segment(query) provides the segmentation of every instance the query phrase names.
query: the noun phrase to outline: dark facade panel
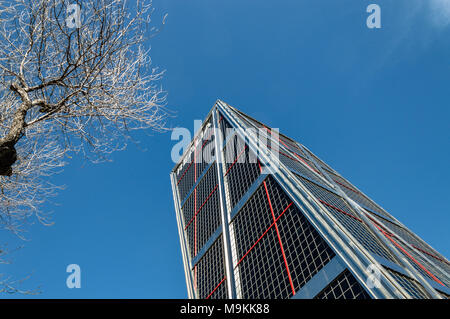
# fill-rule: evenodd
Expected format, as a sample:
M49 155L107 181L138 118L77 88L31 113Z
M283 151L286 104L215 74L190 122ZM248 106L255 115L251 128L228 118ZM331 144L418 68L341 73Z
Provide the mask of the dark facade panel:
M233 134L235 129L233 127L223 116L224 115L220 115L219 121L220 131L222 135L223 139L223 141L226 141L228 139L229 135L231 135Z
M240 279L242 294L242 298L257 299L273 299L288 298L292 296L292 292L286 270L282 254L277 241L277 236L275 228L271 228L248 255L244 258L238 266L240 273Z
M371 297L359 283L351 273L350 271L346 269L313 299L371 299Z
M209 168L190 195L182 207L186 235L188 239L191 258L195 257L196 253L200 250L210 237L217 229L221 224L219 195L217 191L218 187L217 170L214 163Z
M298 174L300 174L320 185L327 185L321 177L317 176L313 169L314 166L310 163L303 161L303 164L298 158L294 158L293 156L280 151L279 156L280 161L289 169Z
M422 286L414 280L389 268L386 268L390 274L392 276L393 276L402 287L404 289L415 299L426 299L430 297L424 292L424 291Z
M339 186L343 192L345 192L347 196L359 204L364 206L382 216L392 219L392 216L385 212L383 209L354 187L344 178L338 175L331 173L327 173Z
M227 197L231 211L254 182L260 176L260 164L255 161L256 157L245 142L238 135L234 135L228 142L224 149L224 152L226 160L225 166L226 170L225 174L225 182L227 185Z
M251 126L257 128L265 128L266 126L258 121L241 112L237 110L238 111L234 113L249 126Z
M448 273L450 273L450 265L446 259L435 250L424 242L419 238L408 230L401 226L397 224L384 219L379 218L380 222L394 232L404 240L418 251L426 255L431 258L431 260Z
M328 172L335 173L336 173L329 165L324 162L314 154L305 148L304 147L305 152L309 157L313 158L315 162Z
M187 156L188 161L184 164L180 170L179 174L177 174L177 187L178 193L180 200L184 200L194 185L196 181L196 175L194 159L194 152L193 152Z
M185 234L188 246L189 253L191 259L195 257L196 253L195 239L196 229L196 222L194 218L195 212L196 212L195 207L195 196L193 193L186 201L184 205L181 209L182 213L183 213L184 225L186 225L184 229Z
M393 262L397 262L392 256L374 235L370 231L366 225L362 221L354 212L352 208L346 203L344 199L322 187L311 182L299 176L300 181L325 207L353 237L366 249L370 252L383 257Z
M308 158L304 151L298 146L296 142L287 138L282 135L279 136L280 140L280 144L284 146L290 150L290 151L295 153L302 157L304 159L308 159Z
M279 221L278 227L286 255L287 264L289 265L293 282L294 290L297 291L301 288L330 261L336 255L319 234L295 205L290 208Z
M270 207L266 197L264 186L262 183L242 208L232 221L235 237L236 253L239 259L243 257L257 241L268 228L272 225L273 221L270 211Z
M403 255L409 260L413 267L425 277L442 285L448 288L450 287L450 281L444 273L418 254L413 250L403 245L399 244L402 248L400 250Z
M239 260L235 267L239 267L239 272L243 298L285 298L293 296L297 291L333 258L335 254L275 180L270 175L259 187L232 221L235 236L236 248Z
M215 158L214 135L211 135L208 140L204 140L203 139L202 144L197 145L196 150L197 148L196 159L196 168L197 176L201 176L205 169L207 169L212 162L213 162ZM208 130L208 132L212 132L212 130Z
M177 180L177 187L180 200L183 201L192 189L197 180L202 174L204 171L214 159L214 137L211 119L208 119L197 144L192 146L192 148L183 160L182 164L178 167L176 176Z
M198 298L203 299L209 298L214 299L222 299L227 298L225 271L223 247L223 241L222 236L219 236L209 249L205 253L196 265L193 270L197 290Z
M172 177L185 268L191 297L204 298L226 298L235 294L234 286L239 297L248 298L290 298L308 287L311 279L314 285L320 285L316 299L359 299L395 297L401 286L415 298L448 298L450 262L413 233L402 226L377 204L305 147L283 134L275 134L271 128L219 101L186 156L173 170ZM280 172L262 176L263 165L256 159L252 148L258 141L246 131L248 126L271 138L268 147L273 152L273 142L277 142L279 147ZM383 271L382 280L385 290L372 289L359 279L367 275L365 268L375 259L395 278L395 282L387 281ZM392 251L403 254L412 266L411 271L424 276L434 287L442 285L442 289L433 288L420 278L416 281L397 271L392 262L401 268L405 267ZM302 205L301 185L305 186L314 197L306 199L322 203L332 220L319 218L316 205ZM214 128L213 116L217 117L224 144L215 149L216 137L212 132ZM355 210L352 201L363 208L375 228L371 229ZM362 254L350 254L356 248L351 237L375 258L367 258ZM342 268L336 269L332 259L341 264L354 265L337 275ZM217 163L214 158L219 150L226 163ZM235 128L231 125L239 117L244 126ZM378 235L385 236L389 245L379 239ZM299 207L308 207L308 214L304 214ZM230 278L226 278L226 269L232 269ZM229 226L220 224L230 217ZM350 234L349 242L340 240ZM331 226L336 232L326 233ZM283 181L287 174L289 180ZM330 224L331 220L339 225Z

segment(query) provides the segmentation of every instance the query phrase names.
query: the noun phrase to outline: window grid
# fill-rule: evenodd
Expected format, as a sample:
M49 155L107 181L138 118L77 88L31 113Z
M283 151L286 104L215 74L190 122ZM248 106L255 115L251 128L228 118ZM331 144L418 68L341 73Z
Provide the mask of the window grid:
M189 245L189 249L192 259L204 245L221 224L221 214L219 196L217 189L218 187L217 170L213 164L200 181L185 203L182 208L184 219L186 235Z
M368 198L359 191L352 186L347 180L333 173L329 173L329 175L340 187L343 192L349 197L356 202L360 204L385 217L392 219L392 216L387 213L380 207L374 202Z
M228 137L228 134L233 133L233 126L222 116L224 115L220 115L219 121L220 125L221 132L223 137L223 141L226 141Z
M230 226L236 230L232 244L233 252L247 254L235 266L236 281L242 288L242 298L287 298L293 295L286 272L285 261L289 266L296 292L302 286L333 257L334 253L295 205L289 206L291 202L279 185L272 177L268 177L265 181L277 220L278 236L270 212L269 208L262 183L235 217ZM279 135L280 141L284 148L280 148L280 160L289 168L304 175L312 182L296 174L301 181L321 202L326 203L325 207L367 250L395 262L384 246L372 235L343 198L325 189L326 185L311 169L317 172L315 164L305 157L310 156L325 170L351 199L387 218L393 218L374 202L363 194L307 149L303 150L286 137ZM205 134L195 148L176 175L178 193L181 202L185 201L181 210L186 226L186 234L192 259L221 224L217 172L213 164L187 199L184 198L190 193L198 178L209 165L206 157L199 164L193 159L203 152L214 156L214 134ZM201 258L194 268L194 285L201 298L226 298L227 294L224 264L222 234ZM389 227L415 248L401 247L408 253L400 252L410 259L414 259L428 270L424 271L416 262L410 262L422 275L433 280L428 271L449 288L450 282L444 273L418 254L418 250L448 273L450 268L448 261L419 238L401 226L377 216L382 223ZM249 156L253 155L246 144L235 143L234 151L237 156L241 151L245 163L225 163L226 170L224 179L227 202L232 204L231 210L247 191L261 173L257 163L249 163ZM333 281L320 293L323 298L371 298L347 269L334 281L341 280L332 287ZM397 281L415 298L427 298L421 285L413 279L388 269ZM226 140L226 128L233 128L220 114L219 124ZM246 122L259 128L267 127L241 114ZM286 255L282 253L277 241L281 238ZM218 276L209 282L207 272ZM204 264L209 259L208 265L217 264L217 257L221 265L209 267ZM388 237L402 243L395 235L389 234ZM355 283L363 290L359 295ZM238 222L240 215L249 217ZM449 298L445 293L440 292L442 296ZM212 116L206 121L211 124ZM220 254L217 247L220 240ZM235 139L243 140L235 134Z
M321 269L334 257L334 253L325 242L319 234L301 213L294 204L280 219L278 223L279 232L282 239L286 256L287 262L290 268L293 284L296 292L302 287Z
M429 262L416 253L416 251L403 244L397 236L391 233L384 227L377 222L375 220L371 219L376 227L389 239L398 250L402 254L409 260L411 265L424 276L439 283L440 284L449 287L450 282L447 275Z
M306 154L303 151L296 143L295 141L279 133L278 136L278 143L283 146L288 150L288 153L294 153L298 155L303 159L309 161ZM252 127L258 129L264 129L268 134L266 135L272 139L276 139L272 134L272 129L269 127L250 118L243 113L239 112L240 118L246 123L248 127ZM315 166L311 163L311 167ZM294 157L296 155L292 154Z
M201 141L196 147L196 158L195 162L196 166L197 176L200 176L203 172L209 165L214 159L215 155L215 140L214 129L211 124L205 131L204 135ZM208 122L211 123L211 121Z
M313 158L315 162L319 164L322 168L326 169L327 171L332 173L335 172L332 168L316 156L311 152L309 151L305 148L305 152L312 158Z
M345 202L343 198L297 175L301 182L319 201L323 203L325 207L340 223L364 248L373 253L383 257L395 263L396 261L379 240L372 234L368 228L356 215L349 205Z
M228 298L227 287L227 281L225 277L222 280L214 289L206 298L209 299L226 299Z
M239 258L245 254L264 232L273 222L270 212L270 208L265 196L264 186L261 184L246 203L239 211L233 219L232 222L235 235L235 246L234 248Z
M186 201L182 208L185 226L186 224L188 228L185 228L186 237L188 242L188 246L191 259L195 256L195 240L196 224L194 220L193 222L195 211L195 197L193 193Z
M288 298L292 296L292 292L284 263L283 258L278 242L276 232L273 226L249 254L243 259L239 265L241 292L243 298L250 299L275 299Z
M196 265L196 289L198 298L203 299L208 297L214 299L220 299L227 298L226 283L222 280L225 276L225 270L222 235L220 235L199 261Z
M450 287L450 280L438 269L433 265L419 255L414 251L405 246L401 246L411 257L410 258L404 251L400 250L400 252L404 255L410 260L413 267L417 270L425 277L430 279L434 281L438 280L447 287ZM411 260L412 256L415 260ZM427 271L422 268L423 266ZM419 266L421 263L422 267ZM431 277L430 273L433 275Z
M387 230L381 225L372 219L375 225L385 237L387 237L398 250L398 251L408 259L409 259L411 265L420 273L424 276L439 283L443 285L449 285L449 281L444 276L440 277L442 273L432 265L426 261L412 250L402 244L400 244L400 240L394 235Z
M235 266L239 270L234 273L239 275L237 279L241 288L241 294L243 298L290 298L293 294L287 271L289 269L295 292L299 289L309 280L328 262L336 255L301 212L292 202L276 181L269 175L265 181L281 239L278 238L263 184L258 188L232 221L234 235L233 248L237 255L239 260ZM288 267L286 267L278 240L282 242Z
M277 142L279 146L279 150L285 150L286 152L297 160L299 158L301 158L301 161L307 161L309 166L310 165L313 169L315 167L314 166L303 151L302 151L300 147L288 138L278 132L278 135L276 136L272 133L272 129L266 126L261 127L264 129L270 139Z
M283 136L281 135L279 135L279 137L283 145L285 145L291 152L295 152L296 153L303 158L303 159L308 160L307 156L300 147Z
M256 162L256 158L248 147L238 135L234 135L233 140L230 140L226 147L224 148L224 152L226 160L226 172L224 172L225 176L227 202L229 205L230 212L232 210L249 188L260 175L260 170Z
M178 192L180 200L180 202L182 202L188 194L194 185L196 180L195 171L194 157L193 152L188 156L190 160L190 161L185 164L180 172L177 183Z
M279 133L279 137L282 142L286 144L285 147L297 153L305 158L307 156L306 155L296 143L295 141ZM271 132L271 128L249 117L245 114L239 111L238 112L238 116L242 119L250 126L252 126L258 129L258 128L262 128L266 130L267 131Z
M424 292L422 287L417 281L395 271L391 269L385 267L385 268L390 274L399 284L403 289L405 289L408 294L415 299L429 299L428 295Z
M189 193L194 185L196 180L212 161L214 156L214 130L212 124L212 118L210 117L206 122L202 129L203 131L201 139L184 159L185 163L181 164L182 168L176 176L178 192L181 203Z
M381 218L377 218L384 226L389 228L404 240L416 249L424 254L436 264L442 268L442 269L448 273L450 273L450 266L445 258L425 243L419 238L406 229L396 224Z
M307 166L305 168L313 171L319 175L323 176L323 175L318 169L315 164L303 155L296 152L289 148L286 148L286 150L281 148L279 151L280 154L283 155L289 159Z
M317 295L313 299L372 299L370 296L351 273L348 269L346 269L326 287Z
M249 117L245 114L239 111L237 111L237 115L246 122L252 126L257 127L255 128L259 128L266 127L263 124Z
M325 183L322 179L312 172L310 168L306 167L305 164L304 164L290 156L280 151L279 153L279 157L280 161L290 169L297 173L301 174L319 184L320 185L324 185ZM310 167L314 167L311 162Z

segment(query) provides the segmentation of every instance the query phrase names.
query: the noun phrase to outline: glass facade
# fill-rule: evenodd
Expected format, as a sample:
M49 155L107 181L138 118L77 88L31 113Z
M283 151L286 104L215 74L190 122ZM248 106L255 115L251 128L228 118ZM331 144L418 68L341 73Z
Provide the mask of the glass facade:
M450 293L449 261L445 258L303 145L283 135L221 101L217 101L203 125L171 174L176 213L188 289L190 298L294 298L305 296L318 299L446 298Z

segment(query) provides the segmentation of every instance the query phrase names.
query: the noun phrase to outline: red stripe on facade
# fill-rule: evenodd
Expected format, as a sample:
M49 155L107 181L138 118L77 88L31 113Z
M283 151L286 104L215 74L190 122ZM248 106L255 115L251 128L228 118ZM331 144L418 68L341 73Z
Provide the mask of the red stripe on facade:
M381 232L398 248L409 258L415 263L423 270L434 280L443 286L445 286L444 284L429 271L419 262L412 256L398 243L390 236L385 232L375 223L374 222L375 225L379 230Z
M291 147L290 147L281 140L279 136L278 138L277 138L279 142L280 142L289 150L296 156L308 167L312 170L321 175L320 171L312 167L298 154L294 151L293 151ZM296 159L294 159L289 156L285 154L280 151L279 152L285 156L290 158L294 160ZM263 127L268 131L271 135L271 129L270 131L267 127Z
M209 299L212 295L219 287L225 280L226 279L226 275L221 281L211 292L206 298L207 299Z
M389 232L384 226L384 225L381 224L374 220L373 218L366 214L367 217L374 223L379 227L376 228L380 227L383 231L385 233L392 237L396 236L395 235Z
M192 164L194 161L194 159L193 159L186 170L184 172L178 181L177 184L178 185L187 172L190 168Z
M299 155L297 153L293 152L293 154L297 156L300 160L312 170L319 174L320 175L321 175L320 171L319 171L316 169L312 167Z
M235 266L234 268L236 268L242 261L250 252L259 242L267 233L275 224L275 222L279 220L289 208L293 203L292 201L277 218L266 230L251 247L241 258Z
M362 222L362 220L356 217L351 214L344 211L326 202L320 199L318 199L319 201L325 205L338 211L339 212L344 214L360 222Z
M206 203L217 189L218 188L218 184L216 184L216 186L214 188L205 200L200 207L196 212L194 216L185 227L186 230L188 226L189 226L197 215L201 210Z
M210 133L207 139L206 138L202 145L200 150L202 150L204 146L210 139L211 138L214 131L214 129L212 128L210 128Z
M195 161L197 150L195 150L194 153L194 158L191 162L188 167L184 172L183 174L178 181L177 184L178 185L185 175L190 168L191 166ZM200 149L200 152L203 149L204 145L208 142L212 135L214 130L212 128L208 138L204 141Z
M262 169L259 159L256 161L258 162L258 166L260 170L260 173L262 173Z
M447 264L449 264L449 262L438 257L418 247L414 245L410 245L413 247L417 250L430 256L438 260Z
M197 266L194 266L194 288L196 291L197 287Z
M218 184L216 184L216 186L214 188L203 203L202 204L198 210L194 209L195 212L194 216L188 223L185 227L186 230L206 203L217 189L218 188ZM194 188L195 204L196 206L196 189L198 185ZM235 162L237 161L239 157L242 154L242 150L241 153L235 160ZM230 167L227 171L226 175L232 167L231 165ZM244 149L243 152L245 149L244 147ZM246 146L247 148L247 145ZM261 170L261 167L260 168Z
M332 180L334 181L340 185L359 195L361 194L361 193L357 191L352 188L347 186L348 185L345 185L342 183L334 179Z
M225 177L231 169L243 153L246 150L247 146L246 144L242 151L238 155L230 167L229 167L224 175Z
M271 202L268 192L268 187L267 189L266 181L263 182L267 198L271 212L274 222L274 227L275 227L279 243L283 258L288 276L292 291L293 295L295 295L295 291L292 280L290 272L282 243L279 232L276 222L276 220Z

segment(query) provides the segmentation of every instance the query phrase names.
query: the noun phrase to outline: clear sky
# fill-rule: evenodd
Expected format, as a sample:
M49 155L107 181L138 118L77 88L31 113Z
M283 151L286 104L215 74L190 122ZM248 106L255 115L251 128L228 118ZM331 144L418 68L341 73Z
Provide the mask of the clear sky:
M159 35L151 40L153 64L167 70L163 85L168 92L169 107L178 112L169 125L193 128L193 119L203 119L215 102L219 98L304 144L393 215L444 255L450 257L450 210L448 205L450 172L450 1L442 0L339 0L280 0L276 1L226 0L155 0L155 24L168 12L165 26ZM24 248L11 255L12 265L0 265L0 271L18 279L33 274L20 288L41 288L40 298L183 298L187 296L169 175L174 165L169 153L174 143L168 134L139 134L140 146L131 145L126 151L114 154L113 162L93 165L75 158L53 181L67 186L47 209L53 211L55 224L49 228L36 223L25 234L29 241L20 242L2 233L1 241L9 243L10 249L22 243ZM81 265L82 289L66 288L66 266L73 263ZM381 6L382 29L366 28L366 8L371 2Z

